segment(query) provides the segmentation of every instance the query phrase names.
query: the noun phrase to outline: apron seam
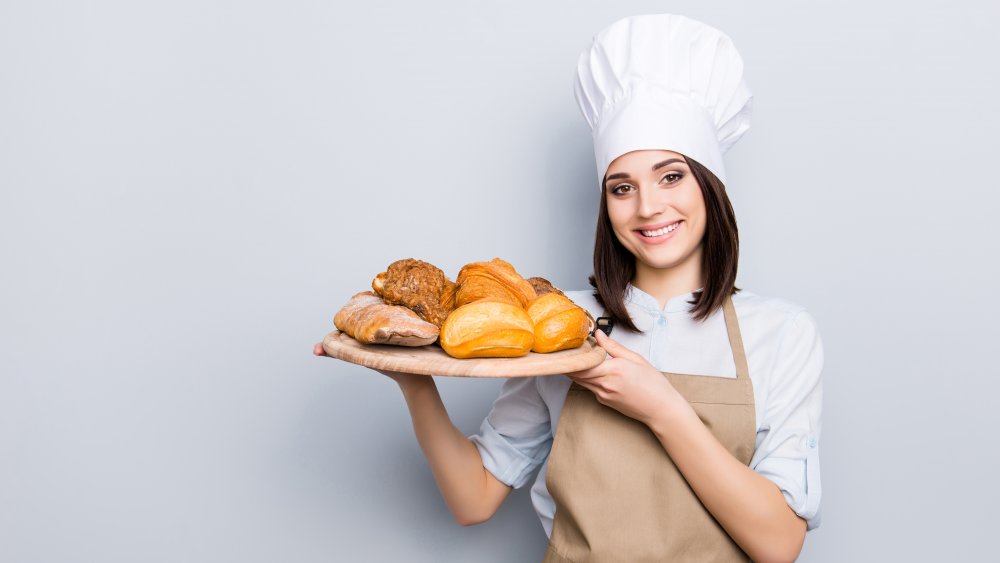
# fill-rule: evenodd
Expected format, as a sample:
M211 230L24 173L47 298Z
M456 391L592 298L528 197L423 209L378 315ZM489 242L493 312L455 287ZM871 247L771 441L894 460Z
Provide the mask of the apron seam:
M555 548L555 546L550 542L548 545L547 549L552 551L558 556L564 560L572 562L573 560L559 550Z

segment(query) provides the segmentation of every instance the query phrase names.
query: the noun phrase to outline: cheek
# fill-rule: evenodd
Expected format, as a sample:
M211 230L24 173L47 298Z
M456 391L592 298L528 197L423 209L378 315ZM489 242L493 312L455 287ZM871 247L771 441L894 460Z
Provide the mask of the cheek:
M684 213L691 219L702 225L705 223L706 211L703 195L698 187L694 185L693 189L689 189L684 192L682 200L678 202Z
M609 218L613 228L617 230L621 226L626 223L631 216L631 212L626 203L620 201L609 199L607 201L607 209Z
M692 220L693 233L696 239L699 240L703 239L707 228L707 216L704 204L700 196L693 204L689 215Z

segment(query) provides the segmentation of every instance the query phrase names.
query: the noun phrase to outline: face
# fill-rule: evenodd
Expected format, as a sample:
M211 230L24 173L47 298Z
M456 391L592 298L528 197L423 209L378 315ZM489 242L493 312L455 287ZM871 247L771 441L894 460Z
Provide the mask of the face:
M702 242L706 226L706 209L701 189L682 155L676 152L661 150L638 150L621 155L609 165L605 187L605 194L609 218L616 237L636 258L636 270L651 269L659 270L687 266L700 269Z

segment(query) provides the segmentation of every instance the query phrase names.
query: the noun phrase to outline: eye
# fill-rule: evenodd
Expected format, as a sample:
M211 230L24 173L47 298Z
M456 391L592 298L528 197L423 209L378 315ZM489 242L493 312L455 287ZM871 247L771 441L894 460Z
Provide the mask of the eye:
M622 183L613 187L610 191L612 194L619 195L626 192L618 190L624 188L632 188L632 186L626 183Z
M678 172L670 172L665 174L661 180L668 180L668 183L675 183L679 181L683 178L683 174Z

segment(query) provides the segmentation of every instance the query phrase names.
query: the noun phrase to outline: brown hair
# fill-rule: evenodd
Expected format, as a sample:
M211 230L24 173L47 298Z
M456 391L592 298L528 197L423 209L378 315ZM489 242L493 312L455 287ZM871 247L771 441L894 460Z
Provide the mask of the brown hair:
M695 292L691 311L695 320L702 321L723 305L727 297L741 290L735 286L739 252L738 231L734 213L724 185L712 172L696 161L685 156L694 177L701 189L706 208L707 221L702 250L702 269L707 278L703 290ZM613 231L607 209L605 183L602 179L602 191L594 246L594 273L589 278L590 285L595 288L594 297L606 309L605 316L611 317L615 325L632 332L641 332L632 321L624 303L625 292L635 273L635 256L620 243Z

